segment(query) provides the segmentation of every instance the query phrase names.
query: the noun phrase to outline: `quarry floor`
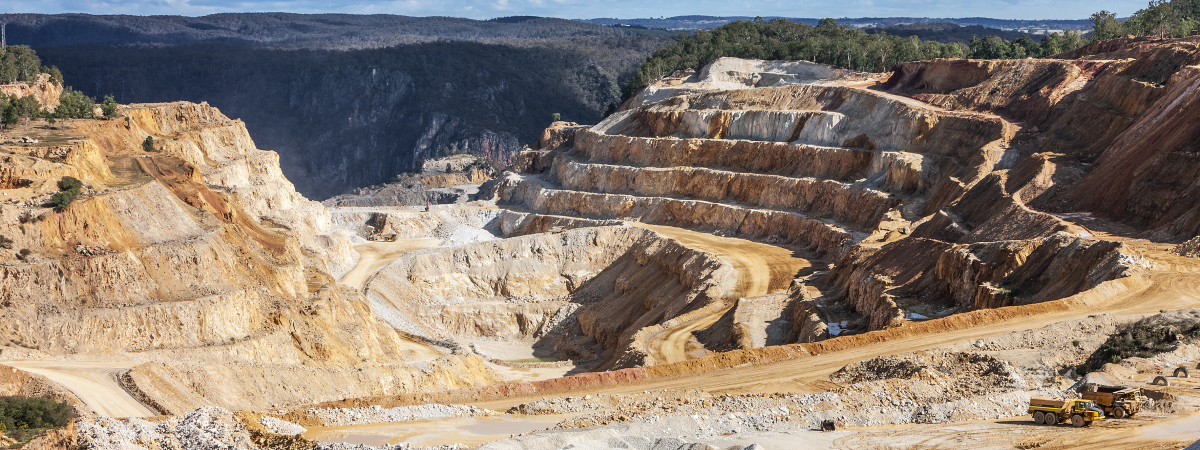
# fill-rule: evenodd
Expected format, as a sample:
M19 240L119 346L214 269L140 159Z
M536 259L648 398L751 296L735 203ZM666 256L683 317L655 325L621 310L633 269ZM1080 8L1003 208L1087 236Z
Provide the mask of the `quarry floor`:
M878 356L901 354L1030 329L1104 313L1128 320L1165 310L1200 307L1200 262L1169 253L1167 245L1129 238L1097 230L1094 234L1125 242L1146 258L1146 267L1136 276L1119 279L1066 300L1076 306L1063 311L1039 311L1035 307L1020 317L958 329L910 336L839 351L768 364L711 371L701 374L653 380L570 393L575 396L601 394L636 394L648 391L699 389L712 394L797 393L826 391L830 386L828 376L845 365ZM1148 417L1137 421L1110 421L1082 430L1063 427L1052 429L1036 428L1024 417L939 425L916 425L855 428L826 433L803 431L743 433L713 445L757 442L767 448L1007 448L1017 445L1029 448L1073 448L1118 443L1121 448L1181 448L1200 437L1200 415ZM748 297L784 290L793 278L827 268L806 259L796 251L778 246L666 226L630 223L677 240L687 246L719 255L739 271L738 295ZM650 340L655 357L670 362L684 361L706 353L690 332L706 327L719 318L721 313L700 317L659 333ZM369 244L358 268L359 284L380 267L399 256L408 245L415 251L422 243L399 243L391 247ZM563 396L558 394L475 401L474 406L500 411L537 399ZM496 367L505 379L526 381L562 375ZM481 442L477 434L439 426L439 442L457 439L474 443ZM511 433L526 432L528 419L506 416L492 421L511 424ZM426 433L413 431L406 435L416 438Z
M789 393L821 392L829 389L828 376L845 365L883 355L895 355L1024 330L1103 313L1129 319L1172 309L1200 307L1200 261L1171 254L1164 245L1141 240L1122 239L1144 257L1147 263L1138 275L1119 279L1068 299L1076 306L1063 310L1041 312L1032 307L1027 315L970 327L909 336L843 350L768 364L735 367L698 374L656 379L570 393L574 396L602 394L639 394L647 391L699 389L714 394ZM736 434L713 441L713 445L757 442L766 448L1008 448L1024 438L1032 448L1072 448L1103 444L1111 448L1180 448L1200 437L1200 415L1128 421L1108 421L1086 429L1060 427L1053 429L1036 428L1024 417L938 425L915 425L857 428L826 433L798 430ZM826 268L785 247L663 226L633 224L675 239L687 246L714 253L739 270L738 295L747 297L784 290L793 278ZM144 417L154 415L116 384L115 374L132 366L115 358L98 361L5 361L0 363L48 377L72 391L100 414L116 417ZM501 417L487 418L484 428L474 428L479 420L464 420L416 430L409 428L371 431L369 427L323 430L336 441L374 443L381 438L375 432L431 443L462 442L470 445L550 426L546 418ZM371 242L354 246L361 256L356 266L342 278L341 282L361 289L375 272L405 253L441 245L437 239L413 239L394 242ZM685 361L705 353L690 332L715 322L721 313L698 318L661 332L650 340L656 357L669 362ZM492 364L491 368L508 381L529 381L563 376L570 368L516 369ZM498 411L541 398L565 396L556 394L479 400L471 405ZM435 359L445 351L410 341L418 360Z

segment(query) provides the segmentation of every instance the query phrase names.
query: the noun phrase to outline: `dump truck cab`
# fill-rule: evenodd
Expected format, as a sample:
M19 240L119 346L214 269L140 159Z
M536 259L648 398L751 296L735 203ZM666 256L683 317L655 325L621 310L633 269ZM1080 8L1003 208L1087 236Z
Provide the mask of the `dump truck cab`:
M1081 397L1086 400L1090 400L1105 411L1106 415L1119 419L1130 417L1138 413L1148 400L1143 394L1140 388L1124 386L1108 386L1089 383L1081 390Z
M1090 426L1093 421L1105 418L1104 412L1091 401L1082 399L1041 399L1035 398L1030 400L1028 412L1036 423L1048 425L1056 425L1065 421L1076 427Z

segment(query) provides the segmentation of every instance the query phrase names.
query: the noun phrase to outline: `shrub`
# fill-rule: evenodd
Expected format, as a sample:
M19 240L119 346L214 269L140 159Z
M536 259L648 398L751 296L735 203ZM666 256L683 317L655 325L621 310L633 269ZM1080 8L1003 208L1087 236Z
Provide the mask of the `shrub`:
M0 248L8 249L12 249L13 240L5 236L1 235L0 236Z
M152 152L156 150L154 144L154 140L152 136L147 136L145 140L144 140L142 144L142 148L144 152Z
M58 188L62 191L76 190L77 191L82 189L82 182L74 177L68 176L61 178L57 184Z
M48 205L53 208L57 212L64 212L78 195L78 191L64 191L56 193L52 196Z
M54 208L56 212L61 212L67 209L72 202L80 195L82 188L82 182L75 178L67 176L62 178L58 183L60 191L52 196L48 205Z
M1161 353L1172 351L1182 335L1182 341L1194 341L1200 337L1200 320L1190 319L1169 319L1158 316L1151 316L1121 327L1104 342L1079 368L1080 372L1088 372L1098 370L1106 363L1116 363L1126 358L1132 357L1149 358Z
M71 410L69 406L62 402L46 397L0 397L0 420L7 429L11 430L25 428L57 428L66 426L71 416Z
M72 414L71 408L66 404L48 397L13 397L0 397L0 430L10 437L16 440L18 445L27 443L41 434L48 429L60 428L66 426L70 419Z
M26 258L32 254L32 251L26 248L20 250L17 255L18 259L23 261L27 259Z
M110 119L114 117L116 113L118 105L115 100L111 95L109 96L105 96L101 106L102 111L105 119Z

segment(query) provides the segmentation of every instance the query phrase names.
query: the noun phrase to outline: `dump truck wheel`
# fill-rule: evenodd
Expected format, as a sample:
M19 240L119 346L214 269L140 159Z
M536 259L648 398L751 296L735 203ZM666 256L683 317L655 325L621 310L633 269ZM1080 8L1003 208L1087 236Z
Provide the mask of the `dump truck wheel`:
M1072 426L1077 427L1083 427L1086 423L1082 415L1077 414L1072 416L1071 421Z
M1176 368L1174 372L1174 376L1178 378L1189 378L1190 374L1189 370L1185 367L1180 367Z
M1113 411L1113 417L1117 419L1125 419L1128 415L1126 409L1123 407L1116 407Z
M1058 420L1058 416L1054 413L1044 414L1044 424L1046 425L1053 426L1057 424Z
M1151 384L1157 385L1168 386L1170 386L1169 381L1166 377L1160 376L1156 376L1153 380Z
M1033 421L1038 424L1042 424L1045 420L1045 416L1043 412L1039 411L1038 411L1034 413L1033 414Z

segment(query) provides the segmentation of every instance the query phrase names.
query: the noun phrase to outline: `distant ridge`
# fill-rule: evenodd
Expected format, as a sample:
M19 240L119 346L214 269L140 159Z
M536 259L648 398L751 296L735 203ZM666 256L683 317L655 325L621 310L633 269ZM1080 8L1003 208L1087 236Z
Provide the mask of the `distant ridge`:
M663 31L607 27L573 20L527 16L504 17L485 21L450 17L414 17L394 15L310 14L275 13L225 13L198 17L67 14L0 14L0 22L7 23L8 41L37 48L87 44L166 44L216 43L273 47L341 50L378 48L443 40L491 43L564 38L597 38L643 36L668 37Z
M1057 20L1053 19L1025 20L996 19L979 17L959 18L931 18L893 17L887 18L868 17L864 18L835 18L840 24L866 28L880 28L898 25L948 23L964 26L980 26L1008 31L1027 29L1046 30L1085 29L1090 28L1089 20ZM735 21L756 19L751 16L712 16L689 15L658 19L650 18L628 19L605 18L583 19L579 21L610 26L619 25L629 25L672 30L710 29ZM800 18L773 16L763 16L764 21L780 17L793 22L817 25L821 18Z

